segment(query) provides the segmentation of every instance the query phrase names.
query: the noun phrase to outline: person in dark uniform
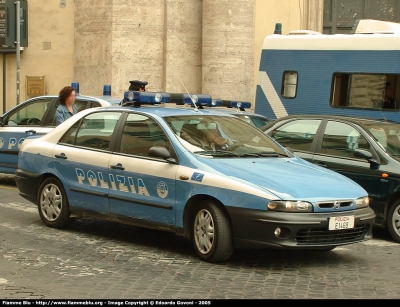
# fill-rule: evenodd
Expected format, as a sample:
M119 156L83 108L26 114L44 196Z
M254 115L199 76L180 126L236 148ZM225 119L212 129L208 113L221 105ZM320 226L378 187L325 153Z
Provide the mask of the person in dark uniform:
M148 83L149 82L138 80L131 80L133 81L128 81L130 82L129 91L138 91L142 92L146 91L145 87Z
M145 92L146 90L145 86L149 83L147 81L137 80L131 80L133 81L129 81L130 85L128 90L131 91ZM133 102L126 102L125 99L121 99L123 100L120 103L120 105L124 106L125 105L132 105Z

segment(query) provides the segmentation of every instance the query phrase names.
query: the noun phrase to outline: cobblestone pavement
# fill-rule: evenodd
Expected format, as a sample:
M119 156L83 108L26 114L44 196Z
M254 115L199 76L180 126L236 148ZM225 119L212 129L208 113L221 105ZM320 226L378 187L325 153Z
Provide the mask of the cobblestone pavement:
M36 207L19 196L11 176L8 182L4 175L0 180L0 298L6 299L227 299L400 299L400 270L398 264L400 245L393 242L385 229L374 229L374 240L337 248L330 252L290 252L279 250L237 250L229 261L219 264L212 264L200 261L196 256L189 242L183 238L170 233L92 220L78 220L66 231L46 227L40 220Z

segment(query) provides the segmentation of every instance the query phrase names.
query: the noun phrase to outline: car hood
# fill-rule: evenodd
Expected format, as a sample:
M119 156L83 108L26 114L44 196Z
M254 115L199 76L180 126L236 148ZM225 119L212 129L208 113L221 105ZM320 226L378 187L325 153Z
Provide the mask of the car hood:
M340 174L308 162L300 158L297 157L293 158L261 158L255 159L251 158L231 159L204 159L206 164L216 171L226 176L251 183L267 190L283 199L317 198L336 199L339 194L343 198L355 198L365 196L368 194L361 186L348 178Z

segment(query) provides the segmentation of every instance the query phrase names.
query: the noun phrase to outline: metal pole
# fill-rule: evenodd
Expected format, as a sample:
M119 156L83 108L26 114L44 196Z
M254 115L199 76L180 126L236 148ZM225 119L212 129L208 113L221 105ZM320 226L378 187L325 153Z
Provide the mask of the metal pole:
M16 1L16 50L16 54L17 74L17 84L16 82L17 90L17 98L16 102L18 106L20 99L20 1Z
M3 113L7 112L6 111L6 53L3 53Z

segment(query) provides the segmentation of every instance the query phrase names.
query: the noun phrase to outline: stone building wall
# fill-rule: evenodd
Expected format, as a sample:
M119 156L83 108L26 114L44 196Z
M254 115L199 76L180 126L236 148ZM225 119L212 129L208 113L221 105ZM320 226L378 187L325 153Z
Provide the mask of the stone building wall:
M203 93L224 99L235 99L253 102L259 64L260 49L265 36L272 33L276 22L283 23L285 33L293 29L318 26L322 16L322 0L279 1L252 0L104 0L37 0L28 2L28 35L29 45L21 55L20 101L27 100L25 76L46 76L46 93L57 94L62 87L74 81L79 82L81 94L102 95L103 84L112 84L112 96L122 96L129 86L129 80L140 79L148 81L148 91L157 91ZM15 106L16 78L15 54L8 54L5 59L7 110Z
M203 54L202 62L203 66L202 75L202 88L204 93L212 95L222 99L235 99L249 101L251 97L253 82L254 55L253 51L254 47L254 0L243 0L239 1L223 0L216 1L210 0L203 0L203 42L202 46Z

